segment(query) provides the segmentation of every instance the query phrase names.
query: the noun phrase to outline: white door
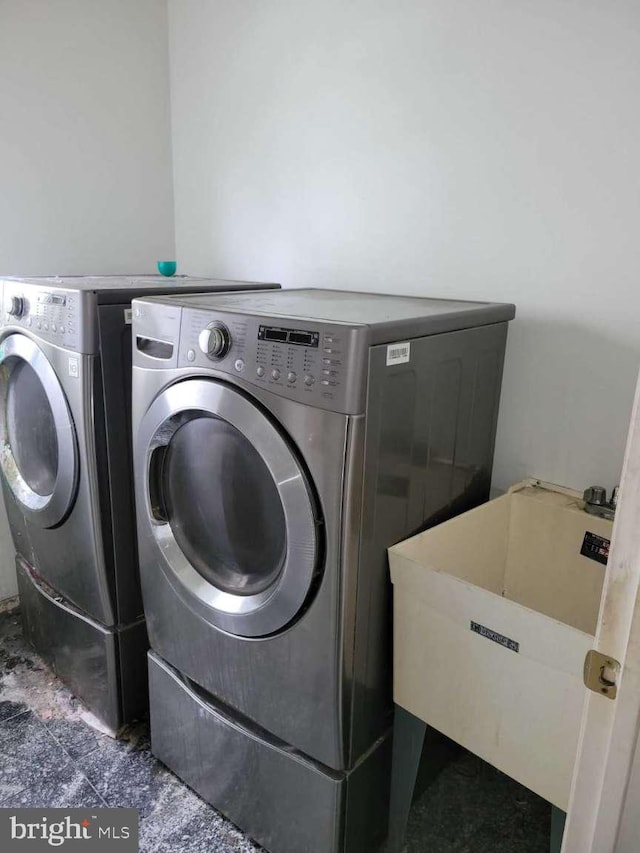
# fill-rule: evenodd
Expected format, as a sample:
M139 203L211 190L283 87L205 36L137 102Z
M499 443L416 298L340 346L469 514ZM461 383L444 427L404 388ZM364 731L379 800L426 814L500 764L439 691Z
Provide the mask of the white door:
M568 853L636 853L640 850L640 748L638 741L640 730L640 602L639 598L640 564L640 383L639 379L629 431L617 510L594 649L621 663L617 675L608 670L604 674L618 686L615 700L587 690L562 851Z

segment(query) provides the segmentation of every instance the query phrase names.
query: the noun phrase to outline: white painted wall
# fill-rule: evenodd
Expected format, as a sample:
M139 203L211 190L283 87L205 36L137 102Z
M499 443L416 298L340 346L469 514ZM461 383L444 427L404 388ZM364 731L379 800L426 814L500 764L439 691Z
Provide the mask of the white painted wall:
M640 353L640 199L637 160L640 149L640 6L633 0L332 0L169 0L174 180L177 251L183 271L282 281L287 287L308 285L516 301L519 315L510 332L494 473L498 487L530 474L581 488L596 481L610 487L618 479Z
M166 2L159 0L0 0L0 274L60 274L154 272L156 259L174 256ZM16 590L12 546L4 512L0 513L0 600Z

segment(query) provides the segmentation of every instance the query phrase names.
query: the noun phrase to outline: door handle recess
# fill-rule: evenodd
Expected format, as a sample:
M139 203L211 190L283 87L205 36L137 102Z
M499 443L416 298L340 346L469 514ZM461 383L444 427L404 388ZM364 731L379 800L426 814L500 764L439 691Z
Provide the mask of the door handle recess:
M152 518L156 521L162 523L168 523L168 514L162 486L162 479L164 464L167 452L167 445L162 445L157 447L152 451L149 462L148 488L149 496L149 502Z

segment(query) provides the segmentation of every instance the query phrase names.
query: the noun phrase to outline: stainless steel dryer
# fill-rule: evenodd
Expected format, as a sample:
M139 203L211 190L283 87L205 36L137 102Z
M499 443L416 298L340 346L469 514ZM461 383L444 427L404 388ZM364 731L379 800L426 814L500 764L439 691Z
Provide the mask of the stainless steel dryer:
M205 798L273 853L358 853L371 850L384 833L391 719L390 612L386 547L433 522L484 501L488 495L508 319L514 316L513 306L318 290L286 290L255 295L181 296L134 300L133 417L135 474L143 599L149 628L152 749L157 756Z
M4 309L0 315L0 466L5 501L17 553L18 580L25 634L88 707L112 730L146 712L146 637L137 567L130 434L131 298L145 293L174 292L182 289L212 291L269 286L226 281L148 276L0 280L0 295Z

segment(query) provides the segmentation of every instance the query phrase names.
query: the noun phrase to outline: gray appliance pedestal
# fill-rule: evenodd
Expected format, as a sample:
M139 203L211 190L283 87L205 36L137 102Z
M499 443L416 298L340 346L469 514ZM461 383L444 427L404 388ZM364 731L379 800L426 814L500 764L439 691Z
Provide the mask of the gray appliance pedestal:
M149 676L152 750L157 757L199 794L272 853L359 853L376 850L385 837L391 746L390 733L376 742L369 752L348 772L334 771L302 754L214 699L151 651L149 655Z
M142 618L128 625L109 628L91 619L47 588L23 559L17 556L16 563L21 612L25 637L78 698L115 734L125 722L148 716L148 706L146 670L146 651L148 646L145 622Z

